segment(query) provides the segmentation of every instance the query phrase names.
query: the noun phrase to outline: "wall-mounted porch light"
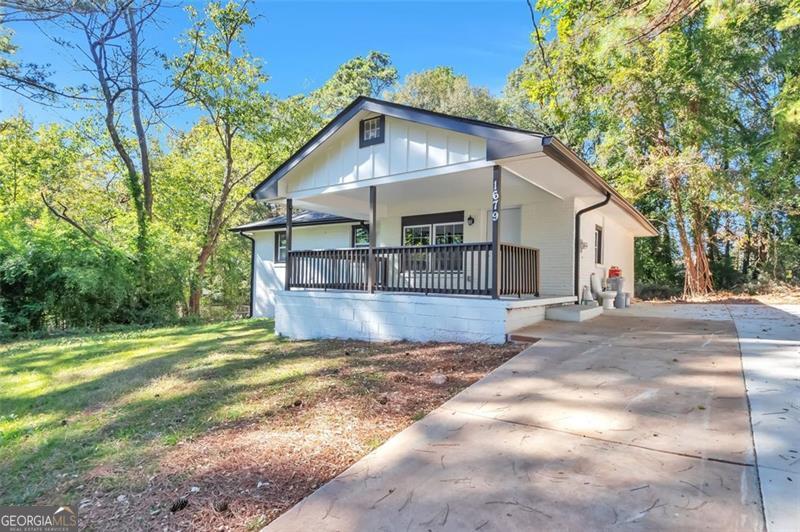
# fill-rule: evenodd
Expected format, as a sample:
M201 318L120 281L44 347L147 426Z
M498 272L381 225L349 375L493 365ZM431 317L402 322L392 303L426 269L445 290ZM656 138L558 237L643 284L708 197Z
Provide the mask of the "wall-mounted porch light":
M470 227L471 226L474 224L475 220L473 216L471 215L469 215L467 219L467 223Z

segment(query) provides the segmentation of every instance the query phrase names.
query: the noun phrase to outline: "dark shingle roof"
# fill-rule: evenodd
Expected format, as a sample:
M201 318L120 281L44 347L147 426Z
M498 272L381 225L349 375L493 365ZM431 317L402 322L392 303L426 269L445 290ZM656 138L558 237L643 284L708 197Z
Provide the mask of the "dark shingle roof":
M293 226L307 226L354 222L359 222L360 220L314 211L300 211L293 214ZM279 216L238 226L230 229L233 232L243 232L257 230L284 228L286 224L286 215Z

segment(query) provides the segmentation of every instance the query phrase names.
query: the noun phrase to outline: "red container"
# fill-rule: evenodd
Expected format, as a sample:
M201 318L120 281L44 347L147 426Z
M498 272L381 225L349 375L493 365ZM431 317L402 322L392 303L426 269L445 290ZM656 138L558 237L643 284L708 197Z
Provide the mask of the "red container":
M608 273L608 277L610 278L614 278L619 277L622 275L622 271L620 267L616 266L611 266L609 269Z

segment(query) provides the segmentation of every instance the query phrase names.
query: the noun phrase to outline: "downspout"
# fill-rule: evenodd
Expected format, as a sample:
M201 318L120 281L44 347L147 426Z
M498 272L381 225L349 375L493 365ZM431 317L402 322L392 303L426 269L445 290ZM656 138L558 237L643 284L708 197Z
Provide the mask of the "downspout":
M250 286L249 305L248 318L253 318L254 286L254 278L255 256L255 240L250 236L242 232L238 232L239 235L250 240L251 244Z
M587 207L578 211L575 216L574 258L574 294L576 297L576 304L580 304L579 284L580 276L580 242L581 216L587 212L600 208L608 204L611 198L611 193L606 190L606 196L604 200L600 202Z

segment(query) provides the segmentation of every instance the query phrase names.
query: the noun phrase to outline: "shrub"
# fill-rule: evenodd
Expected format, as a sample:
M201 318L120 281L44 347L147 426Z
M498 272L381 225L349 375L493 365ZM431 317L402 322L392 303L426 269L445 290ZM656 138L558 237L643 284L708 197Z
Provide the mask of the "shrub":
M649 284L641 284L637 283L635 290L636 297L643 300L668 300L680 297L682 293L682 290L671 285Z

